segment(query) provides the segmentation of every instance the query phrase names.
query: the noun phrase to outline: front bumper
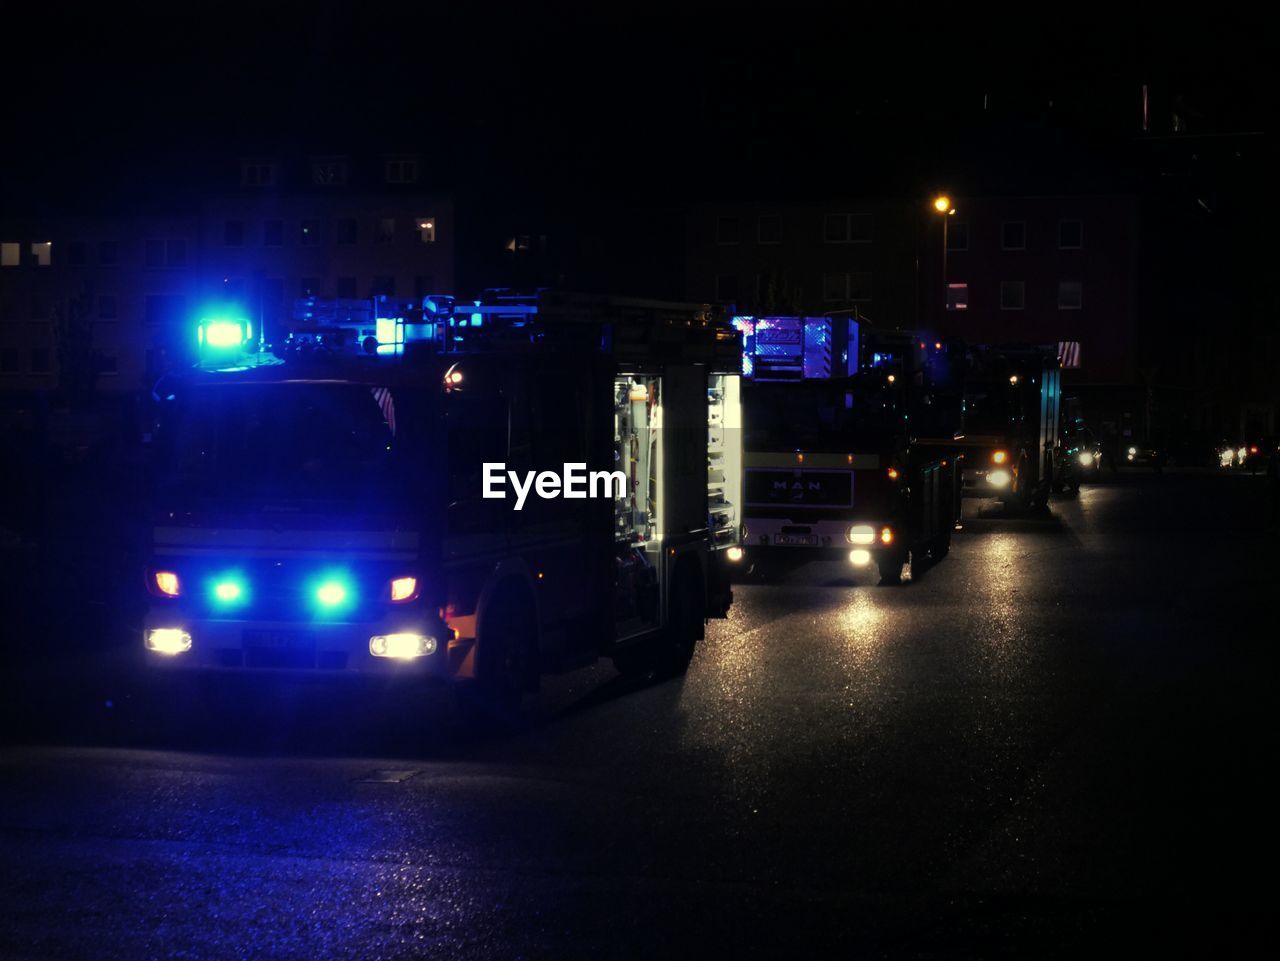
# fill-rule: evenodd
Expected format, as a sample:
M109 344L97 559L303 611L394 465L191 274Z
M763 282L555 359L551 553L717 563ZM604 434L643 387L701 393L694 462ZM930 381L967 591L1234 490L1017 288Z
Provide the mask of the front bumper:
M147 665L158 670L245 673L270 672L331 677L350 676L373 677L448 677L452 633L441 624L422 617L421 611L390 615L375 620L350 623L301 623L294 621L228 620L185 617L179 610L154 607L145 615L142 639ZM374 656L369 649L372 637L406 633L417 634L435 639L435 652L406 659ZM190 636L190 649L176 653L162 653L146 648L147 637L156 629L181 630Z

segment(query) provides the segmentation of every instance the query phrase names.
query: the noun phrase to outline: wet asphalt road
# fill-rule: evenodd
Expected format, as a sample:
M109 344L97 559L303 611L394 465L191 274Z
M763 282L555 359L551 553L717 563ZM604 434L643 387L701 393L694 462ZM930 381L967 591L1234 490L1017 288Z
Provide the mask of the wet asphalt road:
M1244 955L1265 933L1278 845L1269 775L1276 759L1272 688L1279 537L1264 530L1262 478L1133 474L1054 502L1050 518L1010 519L972 502L950 557L901 588L875 588L838 567L810 567L779 583L741 585L729 622L713 624L685 680L626 689L607 665L550 680L528 706L526 728L508 737L468 740L449 730L448 698L381 714L358 702L306 692L255 705L242 724L142 706L108 656L12 669L4 707L8 743L0 752L0 958L393 958L1224 957Z

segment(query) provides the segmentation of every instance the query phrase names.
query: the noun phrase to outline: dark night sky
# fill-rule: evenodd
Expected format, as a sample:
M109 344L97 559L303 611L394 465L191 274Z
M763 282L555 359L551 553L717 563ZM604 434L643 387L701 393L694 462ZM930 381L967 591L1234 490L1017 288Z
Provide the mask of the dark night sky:
M7 146L3 162L10 199L47 180L87 186L145 170L145 184L164 174L171 156L207 157L253 150L331 151L417 149L432 155L432 173L446 188L617 194L638 199L733 192L794 193L834 184L847 193L899 192L990 172L1011 144L1068 157L1061 132L1091 151L1135 130L1141 82L1166 104L1179 95L1201 131L1271 127L1276 57L1257 46L1263 33L1252 23L1217 30L1173 23L1028 20L950 28L918 20L889 25L803 3L754 17L735 4L701 16L573 17L523 9L517 17L494 7L463 14L315 3L233 6L197 4L54 16L28 12L0 40L11 86L0 113Z

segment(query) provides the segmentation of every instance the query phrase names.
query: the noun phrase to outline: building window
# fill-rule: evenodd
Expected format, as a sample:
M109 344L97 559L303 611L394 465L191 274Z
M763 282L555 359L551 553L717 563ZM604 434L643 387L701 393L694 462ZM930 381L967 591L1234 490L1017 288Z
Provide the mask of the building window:
M947 220L947 231L946 248L951 251L964 251L969 249L969 224L963 221L957 222L952 218Z
M948 310L967 310L968 304L968 287L967 283L949 283L947 286L947 301L946 306Z
M7 267L18 267L21 263L21 244L14 242L0 243L0 266Z
M98 314L99 318L108 320L117 318L117 303L115 295L99 295L98 300Z
M871 275L865 272L831 272L823 274L823 301L831 303L841 303L859 301L867 301L871 299Z
M434 275L417 275L415 278L415 297L419 299L425 298L434 292L435 282Z
M372 293L374 297L378 296L395 297L395 277L388 275L379 275L374 277Z
M82 241L71 241L68 246L68 263L73 266L83 266L87 264L88 258L88 247L86 243Z
M224 246L237 247L243 246L245 239L245 223L241 220L227 220L224 225Z
M1024 250L1026 246L1026 224L1022 221L1008 221L1001 224L1001 246L1003 250Z
M145 248L145 265L149 268L179 268L186 265L186 250L185 241L178 239L151 239L146 241Z
M336 296L340 299L356 299L357 295L357 279L352 276L341 276L336 279Z
M316 185L336 186L345 184L347 179L347 165L345 160L336 158L319 158L312 161L312 182Z
M275 165L271 163L247 162L242 165L242 185L247 186L271 186L275 184L276 176Z
M722 216L717 218L716 225L716 243L726 245L737 244L741 242L741 229L739 217Z
M1060 249L1080 249L1083 245L1083 226L1080 220L1064 220L1059 222L1058 229L1058 245Z
M15 347L5 347L0 349L0 373L9 374L15 374L20 372L19 357L19 350Z
M300 279L300 296L304 298L321 296L321 282L319 278L313 277L305 277Z
M1002 281L1000 285L1000 309L1005 310L1023 310L1025 306L1025 281Z
M51 265L52 261L52 241L44 241L31 243L31 252L35 265L46 267Z
M47 373L50 369L50 351L48 347L33 347L30 352L30 371L33 373Z
M417 161L412 159L393 159L387 161L385 165L385 181L390 184L404 184L415 183L418 178L418 168Z
M300 230L299 239L302 246L316 246L320 244L322 239L321 234L322 225L320 219L305 219L300 222Z
M736 274L719 274L716 278L716 290L715 297L718 302L736 302L738 295Z
M395 230L395 222L394 218L379 218L378 223L376 239L376 243L390 243L394 240Z
M416 226L419 242L428 244L436 242L436 223L434 217L427 216L418 218Z
M264 223L263 245L269 247L279 247L283 246L283 221L277 220L269 220Z
M342 218L337 221L337 227L336 242L341 245L356 245L358 237L358 221L354 218Z
M866 214L827 214L824 219L823 238L825 243L841 244L858 243L868 243L871 239L871 216Z
M757 243L771 245L781 244L782 240L781 235L781 217L776 215L763 215L758 218L757 227Z
M1064 310L1078 310L1082 308L1082 285L1080 281L1060 281L1058 287L1058 308Z
M98 245L98 263L102 266L115 266L118 262L118 243L115 241L101 241Z

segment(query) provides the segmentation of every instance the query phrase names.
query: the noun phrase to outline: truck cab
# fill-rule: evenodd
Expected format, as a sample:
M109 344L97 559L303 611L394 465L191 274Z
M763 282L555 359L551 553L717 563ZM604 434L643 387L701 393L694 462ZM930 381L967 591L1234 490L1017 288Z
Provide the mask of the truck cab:
M1055 482L1055 462L1059 457L1059 412L1061 400L1061 369L1056 346L980 346L969 349L964 380L964 432L960 444L964 453L963 496L998 499L1015 511L1045 507Z
M931 444L935 428L925 411L934 401L914 335L860 337L856 323L820 318L750 318L745 346L750 377L745 387L746 528L743 546L752 567L766 572L813 560L833 560L859 569L875 564L882 583L897 584L912 553L942 556L948 550L954 519L954 462L944 444Z

